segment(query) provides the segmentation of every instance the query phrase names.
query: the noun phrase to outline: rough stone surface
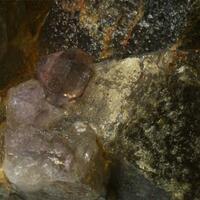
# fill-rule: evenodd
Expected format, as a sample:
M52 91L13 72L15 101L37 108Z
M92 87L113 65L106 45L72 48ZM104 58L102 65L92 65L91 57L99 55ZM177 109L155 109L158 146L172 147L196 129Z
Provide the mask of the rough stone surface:
M198 148L199 140L198 134L199 126L199 89L200 83L199 74L199 51L186 52L178 51L164 51L151 54L119 60L105 61L94 65L94 75L91 79L82 97L68 104L63 108L64 114L64 119L55 125L55 130L70 138L74 138L74 141L82 141L83 144L90 144L86 137L79 139L81 137L74 133L85 131L89 126L92 133L98 135L98 144L101 143L106 152L113 156L120 158L126 159L133 165L140 169L141 176L134 181L134 169L132 175L130 170L130 183L135 188L132 190L123 187L124 176L128 173L125 169L123 176L118 181L119 185L115 188L123 188L124 193L120 191L121 199L133 195L132 191L138 191L140 196L143 189L149 194L148 192L157 197L163 194L163 197L181 200L188 199L199 198L199 152ZM148 189L142 188L138 189L133 185L144 181L148 186ZM155 183L162 189L158 191L153 183ZM53 130L49 129L47 134L51 135ZM18 133L26 132L26 128ZM70 145L79 146L75 142ZM144 176L151 182L146 182ZM83 150L77 150L81 153L84 152ZM80 153L80 158L85 156ZM43 187L40 191L44 191ZM46 135L47 138L51 136Z
M182 43L179 48L182 49L186 50L191 49L200 49L200 28L199 30L200 24L200 14L199 16L200 10L200 1L198 0L194 0L192 4L192 11L190 15L188 15L189 19L188 24L189 26L186 31L183 38Z
M128 122L119 128L119 140L115 142L120 153L124 147L125 152L121 154L142 169L147 176L169 191L173 193L173 199L200 199L199 183L200 179L199 174L199 161L200 155L197 147L199 143L199 126L200 118L199 111L200 83L199 79L200 73L199 68L200 56L198 51L190 52L171 52L160 54L157 61L152 62L156 57L148 56L143 58L143 66L144 70L143 77L135 86L132 92L132 105L129 106L132 108L132 116ZM156 66L158 70L155 72Z
M192 13L192 5L198 3L185 0L181 1L177 0L168 0L164 2L160 0L136 0L132 1L124 0L105 0L101 1L85 0L78 0L73 4L66 0L55 0L48 17L45 26L44 39L49 45L48 47L51 52L71 48L71 47L80 48L100 59L145 53L163 49L170 46L180 39L188 26L187 23L189 14Z
M131 93L131 89L134 84L136 84L141 75L140 62L140 58L129 58L124 60L118 61L114 60L110 62L104 62L97 64L93 67L94 75L91 79L83 95L80 99L77 99L75 103L68 104L65 109L66 115L68 119L78 119L83 122L88 122L95 131L98 136L103 139L105 143L110 141L115 138L119 124L123 123L128 120L129 114L129 102L128 98Z
M159 186L172 193L173 199L192 199L195 195L198 199L199 165L198 134L200 117L199 116L199 51L186 52L176 51L164 51L135 58L129 58L118 61L104 62L100 63L95 66L95 75L91 80L82 97L73 104L66 107L66 115L69 120L78 119L83 122L87 121L95 131L100 138L106 150L115 152L138 166L148 178L156 182Z
M115 192L116 190L116 199L119 200L166 200L170 200L170 195L168 194L163 190L157 187L150 181L146 178L143 175L135 166L125 161L118 161L113 168L110 183L111 181L111 187Z

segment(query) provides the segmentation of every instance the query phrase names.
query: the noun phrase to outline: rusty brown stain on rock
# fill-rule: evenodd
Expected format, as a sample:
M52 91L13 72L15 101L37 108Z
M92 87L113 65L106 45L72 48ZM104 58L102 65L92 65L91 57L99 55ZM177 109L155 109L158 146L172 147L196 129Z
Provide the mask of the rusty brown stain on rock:
M122 48L127 46L131 37L133 30L138 23L144 15L144 0L139 0L133 3L130 2L130 8L124 10L123 2L109 2L105 1L100 3L95 1L85 1L85 5L80 11L80 25L88 31L90 36L94 39L100 42L101 50L99 53L99 58L104 59L110 57L116 49L116 46L122 46Z
M122 42L121 40L121 44L124 46L127 46L129 43L130 38L131 40L133 30L134 28L143 17L144 15L144 4L143 0L140 0L140 4L138 10L138 14L132 18L133 19L129 22L128 27L127 33L126 33L124 38Z
M84 5L84 0L75 0L71 1L67 0L61 0L61 6L64 11L70 12L72 13L77 12L83 9Z
M103 49L101 53L100 58L104 59L112 55L112 48L110 48L110 46L112 42L112 38L113 34L116 30L118 26L118 22L120 21L121 17L122 16L119 16L114 24L110 27L105 28L103 36Z

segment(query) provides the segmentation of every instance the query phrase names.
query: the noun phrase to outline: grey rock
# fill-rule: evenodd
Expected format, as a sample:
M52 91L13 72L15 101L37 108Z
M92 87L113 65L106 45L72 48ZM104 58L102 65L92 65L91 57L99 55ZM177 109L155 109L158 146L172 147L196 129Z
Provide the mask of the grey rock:
M192 199L199 198L199 182L200 178L199 173L199 150L197 150L197 145L199 141L200 118L199 114L200 94L200 75L199 66L200 58L199 51L193 51L189 52L173 52L163 53L158 56L158 61L154 63L155 56L143 56L143 78L137 83L132 91L132 116L128 122L119 129L118 140L115 141L116 146L121 154L126 157L129 161L137 165L149 179L155 182L166 190L172 192L173 199ZM157 74L155 71L157 65ZM125 151L122 153L122 148Z
M69 1L63 0L55 0L45 24L45 30L43 35L43 39L47 45L49 51L53 52L73 47L80 48L93 55L98 59L135 55L161 50L174 44L181 38L185 31L189 26L187 22L193 10L191 5L195 4L195 8L199 5L198 1L195 3L185 0L181 1L175 0L168 0L164 2L161 0L136 0L132 1L124 0L106 0L98 1L88 0L82 1L78 0L74 2L70 4Z
M6 190L5 187L1 186L0 189L0 199L3 200L7 200L9 196L9 191Z
M157 186L152 183L151 181L144 177L144 176L135 166L131 164L126 161L117 161L115 165L112 170L111 181L111 186L116 192L116 199L119 200L169 200L171 199L169 194L165 191L161 189Z

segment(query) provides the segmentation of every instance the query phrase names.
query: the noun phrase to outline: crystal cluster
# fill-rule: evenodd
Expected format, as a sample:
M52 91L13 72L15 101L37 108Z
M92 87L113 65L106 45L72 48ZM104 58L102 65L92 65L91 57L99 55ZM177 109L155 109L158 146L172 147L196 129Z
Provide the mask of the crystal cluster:
M50 187L59 188L57 191L59 194L60 186L63 191L63 186L67 192L63 192L63 198L74 198L74 194L77 200L87 194L87 199L95 199L104 194L105 170L105 162L101 151L97 143L97 139L92 128L88 124L81 121L68 122L64 117L64 111L48 103L45 98L44 92L38 81L34 80L30 80L15 87L10 89L8 94L7 113L7 127L5 131L5 157L3 167L6 175L10 182L14 184L29 200L29 195L35 196L36 200L38 194L43 194L45 189ZM51 196L48 192L48 199L55 199L55 196ZM76 192L80 190L80 196Z

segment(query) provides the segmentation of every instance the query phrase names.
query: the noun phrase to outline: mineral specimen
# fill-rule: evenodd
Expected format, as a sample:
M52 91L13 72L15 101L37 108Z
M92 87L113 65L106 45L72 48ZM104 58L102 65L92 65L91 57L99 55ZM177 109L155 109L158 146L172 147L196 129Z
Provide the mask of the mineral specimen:
M16 188L19 194L29 200L48 199L84 199L95 200L102 195L105 195L106 171L105 165L106 163L103 154L102 149L98 143L94 131L87 122L83 122L78 120L68 121L65 119L64 110L60 108L57 108L46 101L44 91L40 84L37 80L31 80L10 89L8 94L7 111L7 125L4 130L5 142L5 157L3 163L3 168L6 175L9 180ZM54 194L48 191L54 189Z
M7 129L5 135L5 159L3 165L5 173L9 180L18 187L21 191L28 192L35 192L48 185L55 182L64 182L67 188L68 184L74 187L80 187L93 188L95 192L103 194L104 190L103 182L104 168L102 163L103 158L96 142L96 138L91 129L87 126L83 132L78 132L73 123L69 130L58 131L56 130L47 131L35 128L29 125L21 125L14 129Z
M7 123L9 127L15 127L22 124L33 125L33 126L46 128L50 126L57 121L62 118L63 114L63 111L57 108L56 108L47 102L45 100L45 95L43 89L38 82L39 81L33 80L31 80L20 84L16 87L10 89L8 93L8 99L6 112L7 116Z
M54 53L42 58L38 65L38 78L44 88L47 98L52 104L60 106L64 104L69 100L73 99L82 95L84 90L86 87L91 76L92 71L89 66L92 61L91 57L82 51L77 49L72 49L67 51L62 51Z
M199 12L199 1L177 0L121 0L76 0L72 1L66 0L55 0L53 5L50 10L49 14L45 23L43 37L44 42L51 52L72 48L81 48L95 56L98 59L103 59L107 58L131 55L135 54L136 55L163 49L172 45L183 36L186 29L190 27L193 22L188 23L188 20L193 12L192 6ZM197 14L193 16L194 21L199 18ZM195 31L196 33L199 26L197 25ZM198 37L194 39L198 42Z
M56 137L52 140L47 139L52 135L56 134L63 139L60 144L65 143L69 150L63 150L65 155L69 154L74 158L81 158L73 162L78 167L76 172L81 172L80 177L88 177L81 179L86 181L86 186L90 186L89 188L97 188L102 185L105 177L101 170L91 170L91 163L84 160L88 157L84 149L88 150L94 155L90 149L95 149L96 141L92 146L90 138L82 133L94 132L99 136L98 143L102 142L103 147L118 158L123 158L128 159L133 169L124 168L117 173L117 182L111 183L115 186L116 196L123 199L127 199L136 196L139 198L144 194L143 190L147 195L143 198L148 200L148 194L152 194L160 200L160 195L164 199L171 198L181 200L198 198L199 186L198 187L199 177L199 137L198 133L199 127L199 88L200 84L199 79L200 72L198 67L199 59L199 55L198 51L187 52L171 51L163 51L137 57L129 58L118 61L114 60L110 62L103 62L94 65L94 75L80 100L65 109L67 113L67 117L56 125L57 129L42 130L47 138L43 140L53 144ZM52 184L46 184L42 185L39 191L57 198L50 192L55 188L60 188L58 181L62 186L60 191L66 191L63 186L66 182L58 180ZM38 127L24 126L20 126L14 131L22 133L26 129L38 131ZM78 185L84 182L76 182L72 187L66 184L68 188L78 188L77 190L73 190L73 194L80 192L85 195L87 190L83 192ZM92 165L97 169L102 162L101 156L96 156ZM6 134L6 138L10 137L14 135L13 129L7 129ZM134 168L140 168L140 172L139 176L134 176ZM13 154L19 157L18 146ZM98 186L91 187L91 180L95 180L92 185L96 183ZM57 160L64 163L63 156ZM74 151L70 154L70 146ZM66 135L67 143L63 142ZM10 158L6 152L6 159ZM12 142L9 138L7 143ZM95 179L93 175L100 178ZM138 192L137 196L133 191ZM51 164L48 169L52 169ZM100 171L100 176L96 173ZM144 179L144 175L149 181ZM94 136L92 141L96 140ZM57 153L52 155L56 157ZM160 191L157 186L161 187ZM30 143L26 142L31 147ZM120 176L120 171L123 172Z

